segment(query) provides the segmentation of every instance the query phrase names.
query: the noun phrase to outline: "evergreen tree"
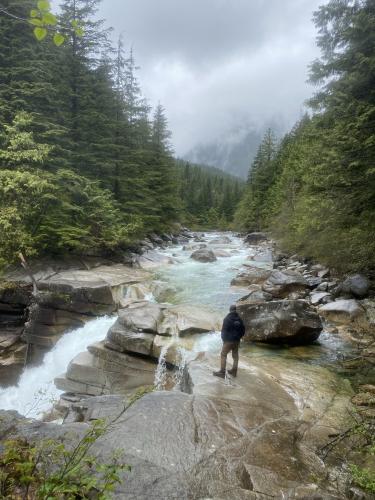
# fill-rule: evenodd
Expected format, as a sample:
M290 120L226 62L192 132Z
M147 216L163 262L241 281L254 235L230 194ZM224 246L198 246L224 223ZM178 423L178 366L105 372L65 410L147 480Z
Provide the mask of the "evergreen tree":
M242 229L246 229L254 231L258 230L262 227L264 216L267 206L266 204L267 192L274 180L276 175L275 164L275 158L277 150L277 145L276 138L270 128L266 133L250 168L245 192L237 211L236 218L238 224Z
M170 140L171 135L167 125L167 120L165 116L163 107L159 104L155 109L152 126L151 149L150 163L152 171L150 179L152 184L151 186L157 209L155 214L161 227L167 227L177 218L178 204L176 193L177 189L175 170L175 166L171 151Z

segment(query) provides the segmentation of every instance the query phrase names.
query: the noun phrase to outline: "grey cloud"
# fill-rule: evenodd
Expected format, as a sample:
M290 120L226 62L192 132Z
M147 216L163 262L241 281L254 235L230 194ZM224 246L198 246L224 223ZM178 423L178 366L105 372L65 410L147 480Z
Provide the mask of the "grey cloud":
M310 96L313 90L307 83L307 65L319 54L315 44L315 29L311 20L313 11L327 0L103 0L100 13L115 30L115 34L123 33L126 45L134 47L137 63L142 67L139 74L144 92L152 104L161 101L166 108L177 153L182 154L199 142L211 141L228 135L234 129L242 129L248 126L262 126L274 120L288 128L301 114L304 100Z

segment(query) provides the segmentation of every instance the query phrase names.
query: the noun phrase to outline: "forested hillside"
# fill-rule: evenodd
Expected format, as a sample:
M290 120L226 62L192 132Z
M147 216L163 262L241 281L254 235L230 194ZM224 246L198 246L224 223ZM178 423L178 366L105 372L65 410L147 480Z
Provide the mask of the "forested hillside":
M1 5L0 24L0 265L12 262L22 250L26 256L52 254L98 252L102 254L117 252L148 233L172 230L177 221L191 220L211 223L227 221L232 217L234 199L240 196L231 192L230 182L218 179L216 174L204 173L204 185L197 188L190 186L190 176L175 163L170 142L170 134L162 105L152 111L142 94L137 78L137 68L133 52L126 49L121 38L114 48L110 41L110 32L96 16L99 0L63 0L58 26L66 41L58 47L49 35L38 43L28 20L36 2L31 0L4 0ZM79 36L70 26L84 26L83 36ZM231 206L223 208L223 203L230 198ZM191 183L195 183L198 170L194 173Z
M319 9L314 18L319 31L318 44L321 50L321 58L313 63L310 69L311 81L317 85L318 89L311 101L312 116L306 116L278 143L270 130L267 134L259 148L249 174L246 190L236 215L237 224L244 230L270 229L288 250L318 259L340 270L375 269L375 20L375 3L371 0L356 1L334 0Z
M228 229L231 225L236 208L242 196L244 186L244 182L238 178L225 173L217 168L194 164L181 160L177 160L177 164L180 174L180 198L182 202L183 213L185 214L185 223L194 228L211 229Z

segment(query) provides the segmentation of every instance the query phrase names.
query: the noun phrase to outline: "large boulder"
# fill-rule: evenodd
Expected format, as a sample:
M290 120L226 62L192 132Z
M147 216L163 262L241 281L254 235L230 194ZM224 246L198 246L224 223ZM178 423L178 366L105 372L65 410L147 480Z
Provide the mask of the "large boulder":
M217 313L205 307L192 305L183 305L167 306L149 302L142 301L129 304L126 308L119 310L119 315L118 319L108 333L109 340L116 343L115 336L119 330L123 334L121 338L128 345L138 343L142 345L150 338L143 335L148 334L169 336L202 333L218 330L221 325L221 316ZM151 348L147 347L150 352ZM134 336L130 335L134 332Z
M172 335L175 333L182 336L190 334L203 333L219 330L221 326L221 318L219 314L201 306L189 305L186 304L169 307L163 311L163 319L158 326L158 333L161 335Z
M69 363L66 374L55 379L55 384L57 388L66 392L84 394L95 396L103 394L125 394L130 390L143 385L152 385L154 380L155 366L155 361L132 356L117 351L111 350L104 346L104 341L90 346L88 351L79 354Z
M306 301L300 300L285 300L281 301L272 301L256 304L238 301L237 305L237 309L244 322L246 330L245 339L253 341L269 343L298 345L296 344L306 344L315 341L319 336L322 330L322 323L318 314L316 314Z
M136 331L131 331L126 329L117 321L109 330L106 338L110 341L112 345L118 346L118 350L125 352L125 351L148 356L151 356L155 334Z
M21 280L25 289L19 297L9 297L9 291L0 294L0 312L2 301L12 299L10 306L10 311L14 317L16 312L21 312L24 302L27 297L26 292L30 295L28 300L29 312L22 335L21 339L28 344L28 360L31 364L40 362L47 350L54 346L63 333L81 326L92 317L115 312L122 303L124 296L124 291L136 283L141 287L144 282L149 279L149 274L144 271L131 268L121 264L106 265L91 260L92 268L78 269L76 264L71 268L60 269L64 263L57 263L44 269L32 268L32 272L37 282L38 293L31 298L30 278L20 272L9 274L9 279L16 280ZM87 268L90 264L85 262Z
M117 323L129 330L134 331L141 331L147 333L152 333L156 334L158 331L158 325L162 322L163 316L162 308L159 304L145 301L130 303L128 307L119 310Z
M368 295L370 287L370 283L369 279L365 276L360 274L353 274L355 275L348 276L343 282L339 288L339 292L345 294L351 295L358 298L364 298Z
M251 232L253 233L249 233L244 239L244 242L250 245L255 245L262 242L267 240L267 236L264 233L260 232Z
M198 249L191 254L190 258L191 258L197 261L207 263L216 261L217 259L213 251L208 249Z
M301 274L295 271L287 270L282 271L278 270L274 270L270 275L266 282L263 285L263 290L268 293L277 298L286 298L293 294L299 294L304 293L309 286L305 277Z
M352 322L364 316L365 312L363 308L356 300L352 299L350 300L340 299L322 306L319 309L319 313L323 316L330 320L338 323L347 324Z
M239 273L231 282L231 285L244 287L254 284L260 284L265 282L271 275L271 271L269 270L253 266L246 266L246 268Z

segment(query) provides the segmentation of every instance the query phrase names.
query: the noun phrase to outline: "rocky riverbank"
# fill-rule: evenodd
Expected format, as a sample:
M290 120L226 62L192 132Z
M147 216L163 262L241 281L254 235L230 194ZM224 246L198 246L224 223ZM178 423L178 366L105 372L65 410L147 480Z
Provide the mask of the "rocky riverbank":
M0 374L2 387L16 383L25 365L39 364L45 355L65 332L84 325L89 320L99 315L114 313L123 303L126 298L142 295L142 290L149 290L143 284L152 278L147 270L173 261L160 255L156 249L169 245L187 243L192 236L188 230L184 229L177 234L152 235L141 242L115 262L99 257L66 258L62 260L45 259L31 264L28 273L21 269L8 270L0 284ZM34 288L30 275L36 280Z
M123 450L125 462L131 464L133 470L122 474L124 480L115 493L116 498L215 499L262 500L268 498L302 499L311 498L334 499L367 498L349 481L350 475L343 465L351 455L350 445L343 441L327 455L325 446L347 429L349 416L354 410L352 399L356 397L340 363L340 354L353 356L353 335L366 325L371 329L371 299L349 297L329 271L292 257L279 255L273 243L258 234L247 236L247 248L234 236L193 235L184 248L176 247L161 252L159 259L164 265L155 268L158 286L137 282L121 300L117 321L110 327L104 340L93 344L71 361L64 376L57 377L56 384L65 391L57 408L64 416L64 425L58 425L32 421L3 411L0 417L0 436L21 435L33 440L50 437L72 443L86 431L88 422L102 417L112 422L108 433L97 441L93 449L104 462L117 449ZM238 299L238 307L247 327L246 339L241 348L238 378L217 379L211 375L218 365L219 337L217 332L227 304ZM168 280L170 302L147 300L147 290L160 287L160 281ZM147 394L129 407L127 403L134 390L155 384L160 389ZM223 297L216 288L219 282L224 289L225 307L216 310L207 309L206 303L221 303ZM341 300L354 302L360 313L349 311L337 312ZM331 301L325 296L318 300L315 294L330 293ZM371 394L372 386L368 383L363 393ZM322 308L332 305L329 311Z

